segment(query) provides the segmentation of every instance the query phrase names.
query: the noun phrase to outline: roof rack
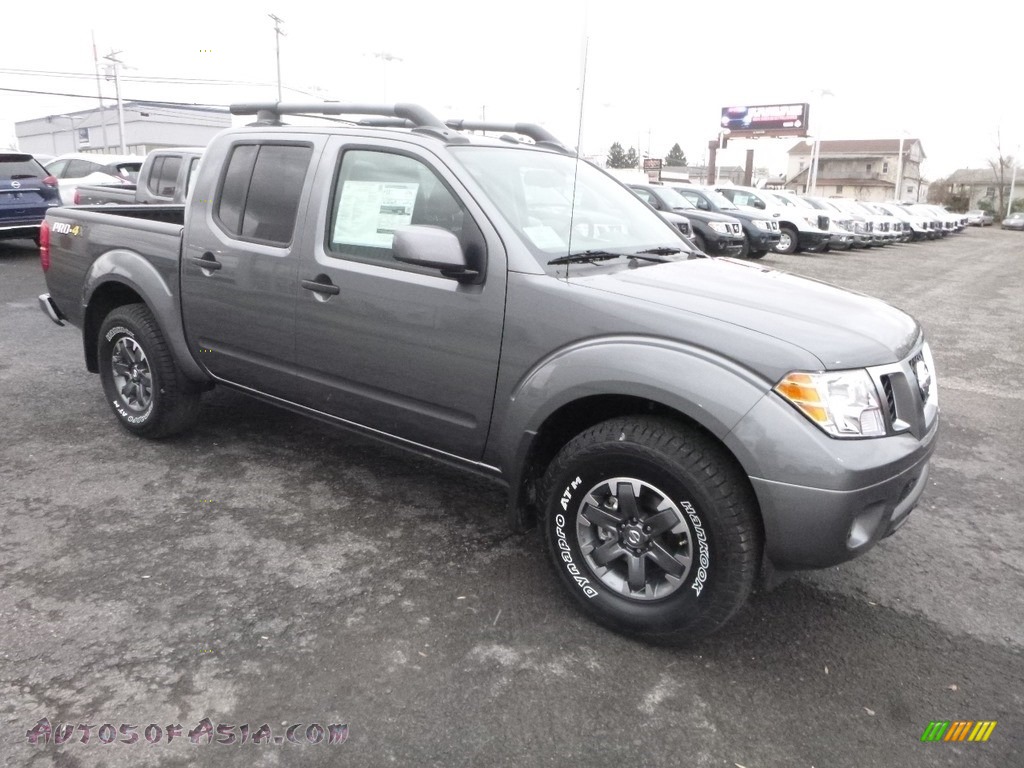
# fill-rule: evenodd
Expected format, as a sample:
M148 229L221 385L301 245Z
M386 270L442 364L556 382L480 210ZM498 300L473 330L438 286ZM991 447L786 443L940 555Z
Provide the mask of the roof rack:
M402 124L411 125L414 131L430 134L449 142L460 143L467 139L454 133L438 118L423 107L415 104L403 103L391 105L357 104L346 104L338 102L285 103L281 102L257 102L230 105L230 114L241 115L256 115L256 125L281 126L281 115L319 114L324 115L375 115L391 119L395 125Z
M275 102L232 104L229 112L238 115L256 115L256 125L281 126L281 115L319 114L324 115L372 115L355 122L359 125L377 127L401 127L433 135L450 143L462 143L469 140L453 131L474 130L514 133L528 137L538 145L552 149L564 154L575 155L573 151L566 147L552 134L540 125L529 123L507 123L454 119L442 121L425 108L415 104L404 103L391 105L347 104L335 102L289 103Z
M508 132L526 136L539 145L551 148L565 154L576 154L566 147L552 134L540 125L529 123L505 123L469 120L461 120L451 119L444 122L448 127L457 130L474 130L504 132Z

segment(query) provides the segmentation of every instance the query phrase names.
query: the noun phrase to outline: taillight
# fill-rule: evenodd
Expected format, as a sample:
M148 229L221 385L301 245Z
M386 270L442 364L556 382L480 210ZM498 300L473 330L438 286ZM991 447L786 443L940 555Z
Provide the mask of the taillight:
M73 201L74 205L79 205L80 203L80 193L79 189L76 188L74 192Z
M40 260L43 271L47 272L50 266L50 228L47 222L44 220L41 225L39 233L39 244Z
M58 179L51 175L42 179L42 183L48 186L54 187L58 187Z

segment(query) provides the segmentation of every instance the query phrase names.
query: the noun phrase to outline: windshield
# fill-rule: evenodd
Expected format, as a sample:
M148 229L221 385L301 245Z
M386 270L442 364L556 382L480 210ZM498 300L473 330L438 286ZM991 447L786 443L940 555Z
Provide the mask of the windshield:
M549 152L496 147L465 146L450 148L452 152L480 185L487 196L500 210L541 264L546 264L551 258L588 251L597 251L630 254L656 248L679 250L679 258L688 258L692 249L675 229L646 205L629 189L586 162L577 162L575 158ZM576 206L572 208L574 175L576 179Z
M715 190L701 187L700 192L712 205L720 210L740 210L737 206L725 196ZM686 192L686 188L674 188L685 196Z
M684 209L688 210L697 208L691 202L673 189L669 187L660 187L651 187L665 204L674 209Z

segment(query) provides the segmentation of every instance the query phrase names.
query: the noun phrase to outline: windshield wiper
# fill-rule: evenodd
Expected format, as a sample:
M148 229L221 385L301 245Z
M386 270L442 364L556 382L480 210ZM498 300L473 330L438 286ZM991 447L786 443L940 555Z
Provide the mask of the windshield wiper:
M633 256L636 258L644 258L639 254L666 255L674 255L682 252L682 249L671 247L657 247L640 251ZM650 261L666 261L661 259L646 259Z
M618 258L627 254L616 253L600 250L589 250L577 253L555 258L547 262L548 265L566 264L573 263L589 263Z

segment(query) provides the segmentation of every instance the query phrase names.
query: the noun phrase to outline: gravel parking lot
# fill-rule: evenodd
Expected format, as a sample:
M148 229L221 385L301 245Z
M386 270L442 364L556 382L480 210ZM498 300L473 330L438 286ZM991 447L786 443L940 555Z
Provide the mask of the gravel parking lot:
M825 255L769 255L760 262L878 296L914 314L925 326L937 363L943 426L927 493L905 528L865 556L838 569L795 575L772 592L759 595L725 631L686 650L651 647L611 634L577 615L548 570L537 532L512 536L505 527L503 491L485 482L222 390L209 393L199 428L174 440L147 443L120 430L104 401L98 378L84 369L79 330L54 326L39 311L35 297L46 289L32 243L0 243L0 752L6 766L379 766L604 765L785 767L1024 766L1024 539L1021 534L1024 412L1024 235L993 229L973 230L939 241ZM190 744L187 732L206 718L216 724L270 726L270 744ZM988 743L920 743L921 733L931 720L998 720ZM26 734L40 720L93 726L91 741L29 746ZM289 725L305 741L309 724L349 726L344 743L289 743ZM97 730L104 723L138 725L139 742L102 744ZM151 722L163 730L154 745L141 736ZM167 744L168 724L184 732Z

